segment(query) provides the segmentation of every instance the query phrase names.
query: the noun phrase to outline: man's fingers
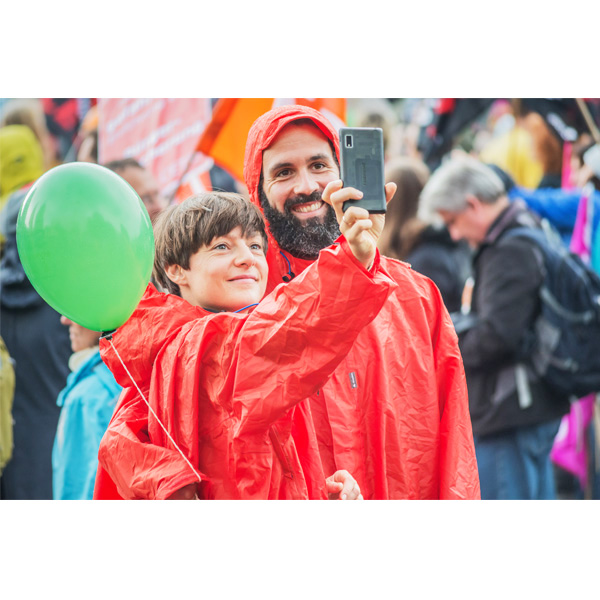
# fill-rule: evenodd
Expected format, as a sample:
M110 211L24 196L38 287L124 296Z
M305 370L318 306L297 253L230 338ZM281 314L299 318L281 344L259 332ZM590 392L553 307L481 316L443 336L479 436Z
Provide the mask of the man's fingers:
M361 219L368 219L370 215L366 208L354 206L349 208L344 214L344 221L350 224L355 221Z
M355 188L350 187L346 187L335 191L331 194L330 198L333 204L342 207L343 203L350 200L359 200L363 197L363 193Z
M331 194L341 189L344 183L340 180L335 180L328 183L322 193L322 200L327 203L332 205Z
M358 200L362 198L363 194L361 191L351 187L344 188L342 180L335 180L328 183L322 194L322 200L327 203L333 206L339 221L343 213L343 203L350 200Z
M389 183L385 185L386 197L386 204L390 202L394 195L397 189L397 185L393 182L389 182Z
M372 222L370 219L370 215L366 209L359 207L350 207L343 215L340 225L340 229L345 236L347 237L353 233L359 233L363 230L368 229L372 226ZM360 225L356 231L351 231L356 224Z

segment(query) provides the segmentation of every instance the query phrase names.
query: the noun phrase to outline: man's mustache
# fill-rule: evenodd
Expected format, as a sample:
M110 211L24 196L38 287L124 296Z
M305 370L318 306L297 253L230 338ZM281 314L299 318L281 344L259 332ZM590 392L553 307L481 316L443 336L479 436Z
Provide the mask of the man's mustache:
M284 211L287 213L291 213L293 207L297 205L302 204L309 203L317 201L322 201L322 193L320 190L316 190L309 195L303 194L299 194L293 197L286 200L284 204Z

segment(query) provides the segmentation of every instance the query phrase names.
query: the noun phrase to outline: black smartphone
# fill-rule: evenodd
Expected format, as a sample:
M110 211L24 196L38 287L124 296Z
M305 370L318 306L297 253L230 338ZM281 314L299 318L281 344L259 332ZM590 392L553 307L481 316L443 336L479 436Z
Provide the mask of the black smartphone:
M386 201L384 175L384 158L383 133L381 128L356 128L348 127L339 129L341 168L341 177L344 187L353 187L363 192L363 199L344 202L343 207L344 212L351 206L360 206L372 213L386 213Z

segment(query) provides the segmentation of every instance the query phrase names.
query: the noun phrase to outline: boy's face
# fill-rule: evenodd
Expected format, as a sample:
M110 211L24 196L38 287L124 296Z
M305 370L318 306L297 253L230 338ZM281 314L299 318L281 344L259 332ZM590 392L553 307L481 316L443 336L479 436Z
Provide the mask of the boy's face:
M182 297L193 305L215 311L235 311L248 305L258 303L265 293L268 271L263 238L259 233L243 238L241 227L238 226L224 236L214 238L209 244L202 247L190 257L190 268L186 270L176 265L168 267L167 272L169 278L179 285Z

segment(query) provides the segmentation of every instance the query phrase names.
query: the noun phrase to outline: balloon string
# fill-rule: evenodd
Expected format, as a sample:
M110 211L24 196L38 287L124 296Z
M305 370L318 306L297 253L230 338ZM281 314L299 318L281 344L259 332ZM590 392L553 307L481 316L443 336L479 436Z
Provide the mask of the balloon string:
M123 367L150 411L161 427L175 448L181 455L186 462L197 477L199 482L204 481L183 452L176 443L151 406L136 383L119 354L113 343L112 338L107 338L121 363Z

